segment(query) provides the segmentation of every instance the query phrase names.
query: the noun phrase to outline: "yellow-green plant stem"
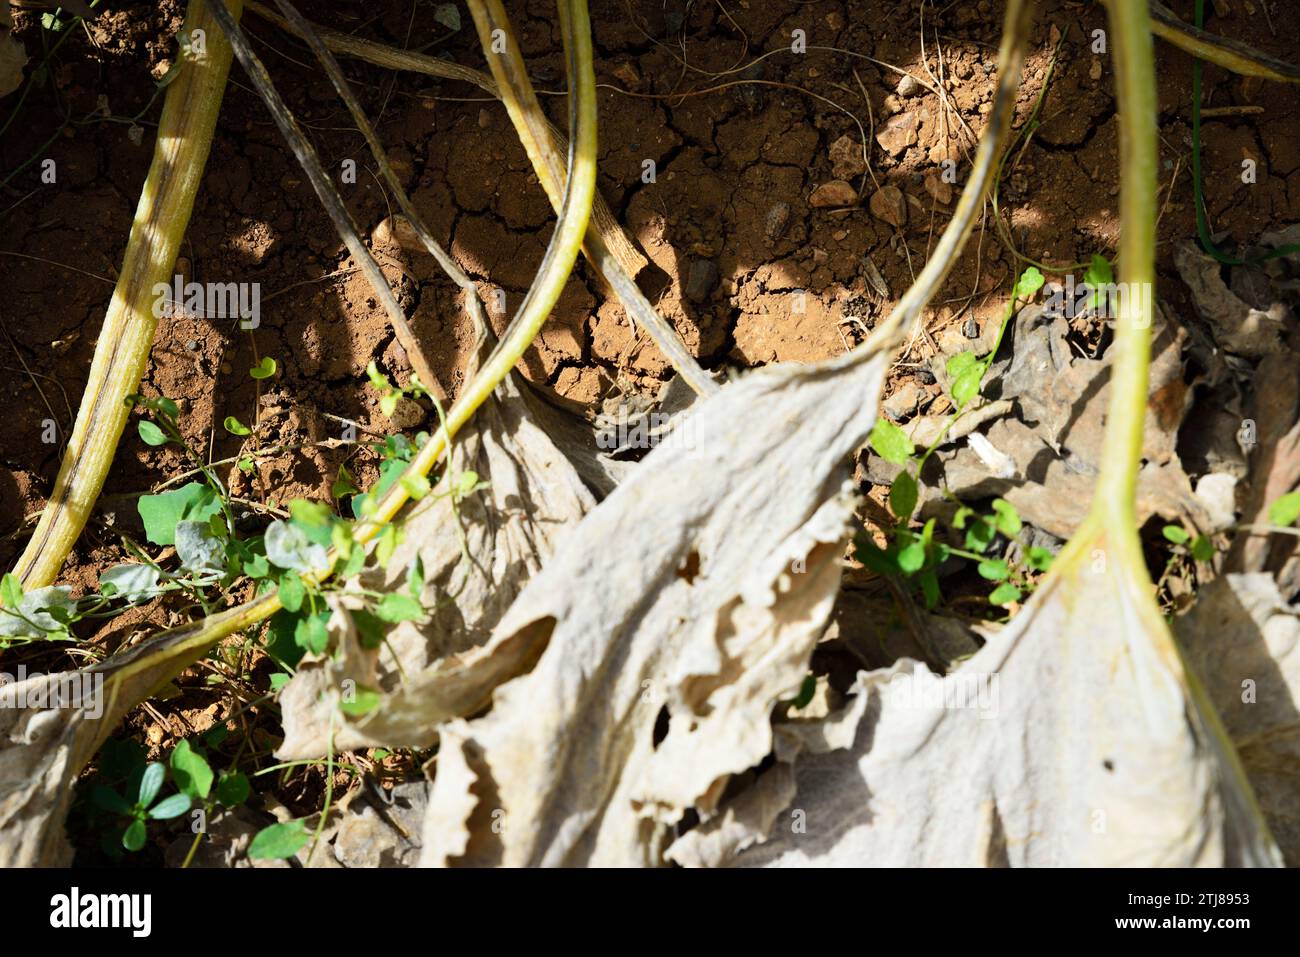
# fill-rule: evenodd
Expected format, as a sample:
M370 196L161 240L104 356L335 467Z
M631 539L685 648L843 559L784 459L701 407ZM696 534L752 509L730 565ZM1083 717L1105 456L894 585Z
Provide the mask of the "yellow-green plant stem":
M79 412L51 495L15 570L26 590L52 584L85 524L100 493L130 412L125 399L138 390L156 330L154 285L171 282L178 250L187 228L209 151L230 65L232 52L202 0L192 0L183 29L188 38L196 28L205 30L206 50L201 56L188 55L182 72L167 88L153 159L141 194L118 281L100 335ZM231 0L232 14L239 15L239 1Z
M342 55L354 56L383 67L415 71L474 84L505 102L539 181L557 213L562 202L565 174L565 137L549 122L536 100L522 60L514 45L489 58L491 63L504 62L505 70L494 69L492 76L422 54L401 51L318 27L310 28L327 49ZM635 277L646 263L597 193L583 249L589 262L623 305L630 319L646 329L671 365L697 394L710 395L719 387L689 351L674 327L656 311L636 284ZM503 30L502 36L514 36L502 6L470 6L476 17L485 16L491 30ZM253 0L249 0L248 9L279 24L292 33L307 39L303 25L278 16Z
M1153 44L1147 11L1142 3L1109 1L1113 52L1119 108L1121 183L1121 234L1118 250L1119 280L1127 295L1119 296L1120 313L1116 321L1110 404L1093 509L1104 508L1112 520L1131 528L1136 538L1136 486L1143 439L1154 301L1156 222L1158 186L1157 110Z
M1151 30L1158 36L1195 57L1215 64L1237 74L1257 77L1279 82L1300 83L1300 67L1270 56L1241 42L1217 36L1181 20L1166 6L1153 0L1151 4Z
M503 341L446 414L445 423L416 454L404 475L427 475L442 456L452 438L518 362L554 306L580 252L595 193L596 155L596 102L590 26L585 0L560 0L568 5L573 30L565 51L570 78L573 137L570 144L570 170L560 217L538 273ZM277 591L271 591L245 604L160 635L124 655L103 662L113 714L119 695L143 697L172 677L218 641L269 618L282 607ZM398 481L371 513L353 526L354 545L363 546L375 538L409 499L404 482ZM327 566L303 577L316 584L329 578L339 554L331 548ZM130 681L148 672L150 682ZM490 37L483 46L490 51Z

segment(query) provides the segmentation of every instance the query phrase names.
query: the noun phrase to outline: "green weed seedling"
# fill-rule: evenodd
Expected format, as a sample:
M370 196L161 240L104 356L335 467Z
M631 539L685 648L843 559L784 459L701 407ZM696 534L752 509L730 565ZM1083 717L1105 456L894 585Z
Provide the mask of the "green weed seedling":
M937 541L935 519L929 519L918 533L910 527L920 495L919 476L925 463L982 388L983 379L999 349L1005 333L1019 303L1031 300L1045 282L1040 271L1031 265L1020 276L1005 311L994 345L985 357L967 351L951 357L947 363L954 411L933 443L920 455L909 437L899 426L882 417L877 420L870 435L870 446L883 460L903 467L891 484L888 502L896 523L885 531L889 543L882 549L864 535L858 540L857 557L866 567L880 574L915 582L928 609L934 609L942 598L936 570L953 555L975 562L979 576L995 584L988 601L997 607L1021 600L1032 587L1032 573L1042 573L1051 565L1052 553L1040 547L1023 547L1021 565L987 555L999 534L1009 541L1017 541L1023 525L1015 508L1002 498L994 500L991 513L982 516L961 503L954 517L954 530L963 538L964 548Z

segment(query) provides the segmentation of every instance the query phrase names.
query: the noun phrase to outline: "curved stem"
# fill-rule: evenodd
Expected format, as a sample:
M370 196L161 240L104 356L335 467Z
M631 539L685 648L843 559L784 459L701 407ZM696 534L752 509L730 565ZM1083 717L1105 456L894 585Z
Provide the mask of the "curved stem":
M1110 401L1099 476L1091 511L1105 515L1107 522L1136 534L1136 484L1140 465L1147 401L1150 336L1154 306L1156 203L1158 186L1156 118L1157 112L1153 42L1146 4L1129 0L1108 0L1119 108L1121 179L1120 205L1122 228L1119 246L1120 290L1110 387Z
M196 28L206 31L206 53L189 58L178 78L168 86L152 161L140 196L120 274L99 338L79 412L53 490L35 530L14 570L27 590L52 584L82 530L102 489L131 410L124 401L138 389L150 352L157 322L155 285L170 285L177 255L187 228L210 148L233 53L205 2L192 0L182 32L188 37ZM240 12L240 0L229 0L234 17Z

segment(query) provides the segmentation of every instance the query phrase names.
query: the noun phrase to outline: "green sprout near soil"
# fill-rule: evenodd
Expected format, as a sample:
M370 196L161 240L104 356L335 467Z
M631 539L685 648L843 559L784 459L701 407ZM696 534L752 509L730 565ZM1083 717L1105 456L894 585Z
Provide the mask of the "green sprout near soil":
M933 442L920 454L901 427L883 417L877 420L870 435L871 448L885 461L902 467L890 486L888 502L897 524L884 530L888 547L882 548L865 536L860 536L856 556L867 568L883 576L916 582L927 610L935 608L942 599L937 571L953 557L975 562L979 576L995 585L987 600L999 608L1021 600L1033 587L1035 574L1044 572L1051 566L1052 552L1018 542L1023 525L1015 508L1004 499L993 500L991 512L983 516L958 501L952 530L962 535L964 547L948 544L936 537L936 519L929 519L918 534L910 527L920 496L920 474L931 454L941 445L950 429L977 397L1019 303L1031 301L1045 282L1040 271L1031 265L1020 274L1004 312L993 346L986 356L964 351L949 358L946 368L951 382L950 391L954 410ZM1020 545L1021 560L1018 564L989 554L998 536Z

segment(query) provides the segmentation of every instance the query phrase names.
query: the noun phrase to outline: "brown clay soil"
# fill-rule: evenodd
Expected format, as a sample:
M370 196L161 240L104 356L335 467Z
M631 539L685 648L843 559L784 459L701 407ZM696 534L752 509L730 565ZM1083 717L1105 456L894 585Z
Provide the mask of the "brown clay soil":
M651 262L638 281L708 369L823 359L852 347L908 286L952 210L954 189L940 177L945 159L955 161L959 186L991 101L1001 3L926 4L923 32L917 0L726 0L715 2L593 0L600 110L600 192ZM298 446L263 461L252 476L223 465L235 495L261 501L324 496L345 460L362 485L374 476L369 452L319 446L352 419L379 436L393 431L363 373L369 361L402 380L410 373L405 354L259 99L236 64L177 271L191 280L261 284L261 326L253 333L201 315L162 322L141 391L177 399L189 441L217 461L238 455L241 441L220 427L226 415L265 422L261 443ZM148 104L175 51L183 3L116 3L58 50L1 140L0 304L0 567L15 560L57 472L62 445L41 441L45 420L54 419L60 443L71 426L150 158L161 99ZM505 289L507 313L518 306L542 257L554 218L501 105L469 86L347 61L343 64L415 203L439 238L476 282ZM1118 233L1117 133L1110 57L1091 53L1091 31L1106 26L1100 4L1043 0L1016 119L1030 116L1060 38L1059 56L1030 146L1012 155L999 193L1018 250L1040 261L1070 264L1115 251ZM1239 244L1300 217L1300 99L1283 90L1206 68L1206 106L1260 107L1205 122L1205 187L1210 220ZM652 392L670 373L663 358L581 262L548 324L522 364L527 377L576 405L592 409L617 385ZM346 112L303 44L249 12L243 23L329 171L354 158L359 175L342 193L367 238L394 209ZM912 382L922 408L940 394L922 361L992 338L1018 267L986 216L890 381L894 392ZM1170 260L1170 243L1193 235L1189 57L1158 41L1161 145L1161 296L1176 309L1190 307ZM380 243L379 257L449 393L461 387L470 336L456 290L427 256L405 261ZM433 21L429 3L323 3L304 9L318 24L484 69L467 11L459 34ZM123 555L112 526L124 500L182 472L179 454L147 448L131 430L122 441L101 507L65 569L65 580L84 586ZM552 93L564 85L559 34L549 2L518 0L508 4L536 85ZM1208 27L1287 59L1300 44L1300 21L1243 0ZM16 7L16 35L41 62L40 10ZM877 184L902 191L902 210L872 209ZM259 385L247 373L262 355L276 358L280 373ZM562 95L542 97L555 122L565 124ZM1242 159L1258 162L1258 183L1241 183ZM57 183L41 182L42 158L56 161ZM146 626L134 612L111 626L126 631ZM806 32L807 52L791 53L792 31ZM925 82L900 86L901 73L872 61L892 64ZM868 130L870 170L855 151ZM0 103L7 119L18 98Z

